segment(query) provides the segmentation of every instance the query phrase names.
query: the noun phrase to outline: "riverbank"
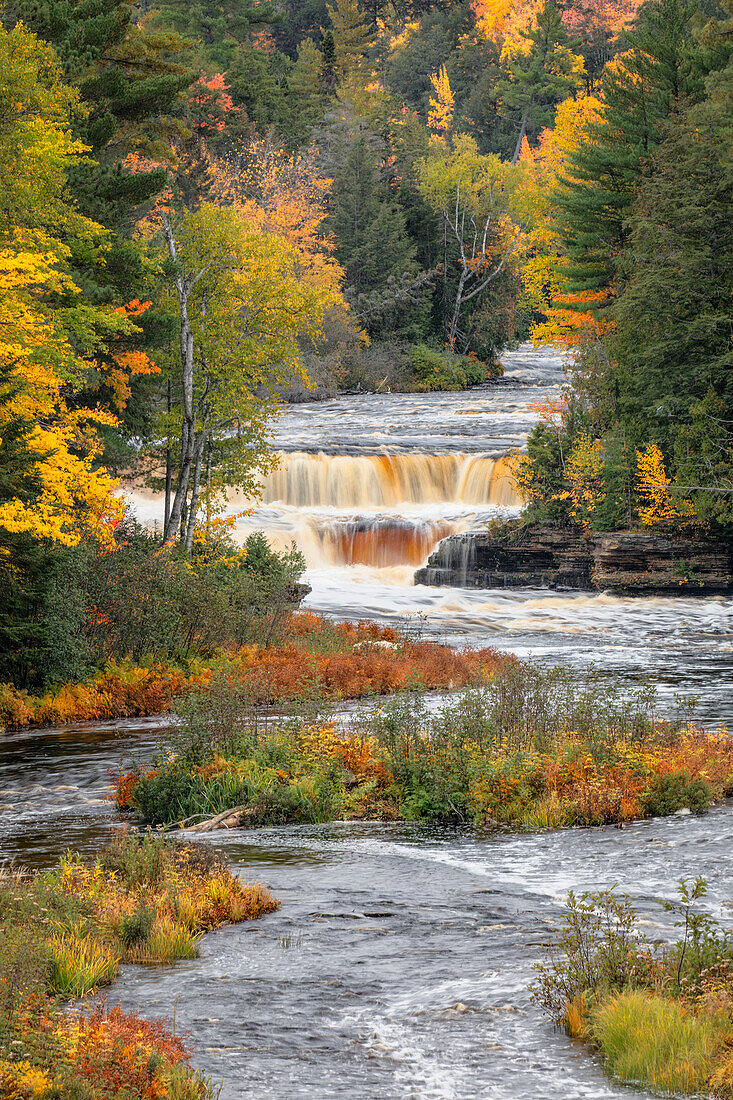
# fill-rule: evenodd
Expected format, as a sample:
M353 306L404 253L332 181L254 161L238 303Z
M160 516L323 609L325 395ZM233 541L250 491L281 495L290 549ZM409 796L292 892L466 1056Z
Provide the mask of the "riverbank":
M628 897L611 890L570 894L560 936L547 960L537 964L533 996L547 1014L573 1038L584 1040L601 1053L608 1072L624 1084L645 1085L660 1094L691 1094L730 1098L733 1094L733 1062L730 1039L733 1028L733 936L704 908L708 885L701 875L693 881L680 879L677 900L664 903L683 935L677 942L661 945L647 937L643 922Z
M428 705L422 692L411 690L358 714L345 725L316 714L287 721L264 720L241 704L227 681L210 684L189 696L175 731L151 768L133 768L117 776L116 796L119 809L135 812L145 824L227 828L276 824L306 824L338 820L437 821L494 827L537 828L617 824L644 817L703 811L733 791L733 742L724 730L710 734L687 723L656 719L649 697L623 698L614 687L591 677L584 682L563 671L516 664L486 684L453 695L437 708Z
M368 622L338 623L310 613L293 614L283 627L279 641L270 646L254 645L219 650L212 658L181 661L178 665L155 662L137 665L131 661L110 662L87 682L61 685L40 698L6 684L0 684L0 729L32 725L52 725L87 720L152 715L166 712L175 699L222 672L232 677L257 705L270 705L317 694L328 700L344 700L391 693L419 680L427 689L442 690L479 682L509 661L492 650L458 650L423 639L408 630L399 631Z
M590 533L580 528L558 528L528 525L520 520L498 525L486 532L473 532L447 537L430 556L426 565L415 573L415 584L487 588L535 587L604 591L618 595L641 596L690 596L733 595L733 543L726 540L637 531Z
M11 868L0 873L0 1056L0 1095L15 1098L63 1096L105 1100L124 1095L132 1100L207 1100L217 1094L209 1082L192 1068L184 1041L162 1021L145 1019L99 1003L90 1008L66 1006L113 982L121 964L153 965L198 957L201 935L226 924L255 919L278 909L279 903L260 885L240 882L220 856L206 847L121 835L93 862L69 851L50 872L32 874Z

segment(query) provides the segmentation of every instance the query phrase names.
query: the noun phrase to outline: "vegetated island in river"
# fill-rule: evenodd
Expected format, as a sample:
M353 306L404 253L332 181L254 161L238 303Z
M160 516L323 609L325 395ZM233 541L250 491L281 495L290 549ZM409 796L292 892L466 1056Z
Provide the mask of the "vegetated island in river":
M322 822L347 819L436 821L492 827L554 828L575 825L607 825L646 816L698 812L733 792L733 741L724 730L708 733L681 717L677 721L658 718L653 695L645 687L630 695L596 672L583 676L566 669L548 669L508 659L489 668L477 661L467 686L436 708L416 678L390 699L376 699L345 718L305 691L295 702L292 717L274 717L253 703L248 686L230 668L191 688L176 704L177 719L153 763L120 773L116 785L117 805L147 824L202 829ZM380 638L371 643L381 653Z

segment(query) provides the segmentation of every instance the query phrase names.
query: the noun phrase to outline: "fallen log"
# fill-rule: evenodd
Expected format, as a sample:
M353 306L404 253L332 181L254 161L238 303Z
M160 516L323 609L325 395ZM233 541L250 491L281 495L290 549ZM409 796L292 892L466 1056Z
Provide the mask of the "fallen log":
M183 821L180 826L190 832L207 832L222 828L223 829L237 828L248 820L254 814L252 808L242 805L227 810L187 827Z

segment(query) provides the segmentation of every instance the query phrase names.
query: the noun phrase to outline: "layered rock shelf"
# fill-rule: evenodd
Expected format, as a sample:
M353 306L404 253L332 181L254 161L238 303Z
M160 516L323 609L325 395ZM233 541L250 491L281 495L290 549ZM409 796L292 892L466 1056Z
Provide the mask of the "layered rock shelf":
M507 525L498 532L475 532L451 536L443 540L424 566L415 573L415 583L438 586L493 588L538 587L607 591L627 595L733 595L733 542L645 532L621 531L590 534L580 529L557 529L546 527L529 527L518 523Z

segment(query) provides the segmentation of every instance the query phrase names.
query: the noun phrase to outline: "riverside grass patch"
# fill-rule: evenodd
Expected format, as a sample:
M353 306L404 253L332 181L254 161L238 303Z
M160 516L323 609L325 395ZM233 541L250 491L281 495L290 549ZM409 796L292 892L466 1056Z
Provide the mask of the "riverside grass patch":
M327 700L355 699L398 691L419 679L427 689L442 690L475 684L513 660L490 649L460 651L423 639L419 629L404 628L398 631L369 622L336 623L310 612L292 613L272 645L255 644L220 648L207 660L198 657L175 664L151 659L137 663L128 658L109 661L85 682L58 685L43 696L33 696L7 683L0 683L0 731L32 725L50 725L81 721L152 715L168 711L175 700L225 675L255 704L265 706L295 700L315 688Z
M648 940L628 896L610 890L570 895L559 939L545 959L537 964L532 996L554 1023L565 1028L569 1035L592 1044L602 1055L608 1073L623 1083L644 1087L662 1095L707 1095L730 1099L733 1095L733 935L702 909L707 891L705 880L699 877L693 884L680 879L677 901L661 903L674 917L681 939L667 946Z
M148 825L196 824L207 817L237 810L240 824L316 823L339 819L436 821L539 829L579 825L602 825L686 809L698 813L733 789L733 743L723 732L707 733L687 723L658 720L653 699L643 690L629 698L594 674L584 680L564 669L545 669L513 662L481 684L451 695L437 710L429 705L423 689L416 685L386 701L377 701L346 723L335 721L327 709L288 720L267 719L226 675L190 693L179 711L179 724L154 766L126 771L117 778L117 806L137 813Z
M32 874L11 870L0 873L0 1097L16 1100L67 1097L77 1100L207 1100L216 1094L211 1085L191 1068L185 1043L161 1021L151 1021L99 1004L90 1011L64 1008L64 1004L112 983L120 963L157 964L196 957L202 932L233 922L257 918L278 908L278 902L259 884L242 883L212 849L150 837L120 836L92 863L70 852L50 871Z

